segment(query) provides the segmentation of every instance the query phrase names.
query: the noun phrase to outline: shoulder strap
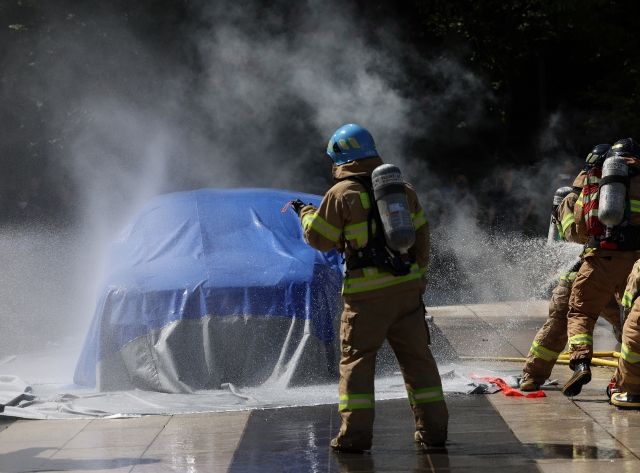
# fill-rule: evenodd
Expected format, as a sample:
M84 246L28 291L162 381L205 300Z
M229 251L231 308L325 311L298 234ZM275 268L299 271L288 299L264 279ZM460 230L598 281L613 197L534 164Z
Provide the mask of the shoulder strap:
M386 241L384 237L384 233L380 216L376 209L376 203L370 179L360 176L349 176L347 179L357 182L364 186L369 196L369 200L371 206L367 221L368 223L368 243L373 241L372 222L375 218L377 230L377 236L381 239L382 243L386 245Z

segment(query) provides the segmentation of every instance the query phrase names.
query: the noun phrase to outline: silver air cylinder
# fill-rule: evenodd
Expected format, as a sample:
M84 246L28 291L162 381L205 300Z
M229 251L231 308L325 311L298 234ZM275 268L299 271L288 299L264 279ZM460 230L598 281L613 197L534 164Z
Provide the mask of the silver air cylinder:
M548 244L553 243L559 240L559 235L558 224L561 223L556 221L555 214L557 209L567 195L574 191L573 187L568 186L564 186L557 189L554 195L549 229L547 242Z
M387 244L390 248L404 254L415 242L415 233L406 194L406 188L399 168L390 164L385 164L376 168L372 174L372 184L374 195L381 219Z
M618 225L623 221L625 212L626 190L625 184L618 182L606 182L608 176L625 177L628 175L628 167L626 162L622 157L616 156L608 157L604 162L602 172L602 179L600 184L599 193L598 218L602 224L608 227L612 227Z

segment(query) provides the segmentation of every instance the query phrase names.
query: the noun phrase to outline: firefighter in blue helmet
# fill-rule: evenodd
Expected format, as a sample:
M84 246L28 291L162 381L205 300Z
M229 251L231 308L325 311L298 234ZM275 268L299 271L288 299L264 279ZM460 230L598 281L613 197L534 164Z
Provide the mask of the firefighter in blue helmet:
M343 284L344 308L340 329L341 351L339 392L340 396L339 409L343 424L337 436L331 442L331 447L338 451L360 452L371 448L374 417L374 378L376 354L386 339L394 351L404 378L416 424L415 441L432 448L443 447L447 438L448 412L437 367L428 345L430 340L422 297L430 247L429 227L414 190L409 184L399 181L398 187L407 197L409 228L415 231L415 243L407 250L413 264L408 263L404 274L393 275L393 268L387 269L371 258L371 248L380 238L371 217L376 201L370 188L372 172L384 163L379 156L372 136L367 130L357 124L348 124L338 129L328 143L327 152L332 159L335 184L326 194L319 208L299 202L293 203L304 228L304 238L314 248L326 252L336 248L345 255L347 269Z

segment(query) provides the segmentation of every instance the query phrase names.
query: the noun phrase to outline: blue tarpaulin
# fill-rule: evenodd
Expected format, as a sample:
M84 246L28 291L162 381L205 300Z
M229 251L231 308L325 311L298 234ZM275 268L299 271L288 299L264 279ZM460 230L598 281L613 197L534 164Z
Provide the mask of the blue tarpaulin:
M100 289L97 307L75 373L74 382L80 385L110 389L133 387L171 392L216 387L220 382L257 383L273 376L275 370L285 371L296 349L294 337L311 336L326 348L329 361L335 337L334 318L339 311L342 276L341 256L334 251L326 254L314 250L304 242L298 216L291 210L280 212L287 202L297 198L318 205L322 197L275 189L205 189L159 196L150 201L112 244L106 275ZM240 346L229 346L229 340L241 332Z

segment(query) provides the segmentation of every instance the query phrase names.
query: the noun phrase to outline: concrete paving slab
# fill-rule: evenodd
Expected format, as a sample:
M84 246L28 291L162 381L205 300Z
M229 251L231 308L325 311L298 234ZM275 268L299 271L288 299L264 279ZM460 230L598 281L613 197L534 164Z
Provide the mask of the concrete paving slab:
M137 472L154 471L216 471L226 472L231 462L247 424L251 411L217 413L194 415L181 415L173 416L142 456L145 459L158 459L159 463L144 464L136 465L133 471Z
M466 317L475 316L474 312L466 306L435 306L427 308L428 313L435 318L449 318Z
M99 430L103 431L110 430L117 430L119 431L131 429L156 428L163 428L172 418L172 416L147 416L143 417L128 418L114 419L98 419L90 421L82 430L84 432L95 430Z
M52 455L56 453L57 447L50 448L41 445L41 442L30 443L26 442L18 448L13 448L6 451L0 450L0 463L3 473L19 473L35 471L40 471L42 466ZM0 443L0 448L3 446Z
M47 442L48 446L62 446L76 435L83 430L90 421L80 420L51 420L44 422L40 422L28 420L18 420L10 425L0 433L0 445L13 444L20 444L26 442L35 442L40 441Z

